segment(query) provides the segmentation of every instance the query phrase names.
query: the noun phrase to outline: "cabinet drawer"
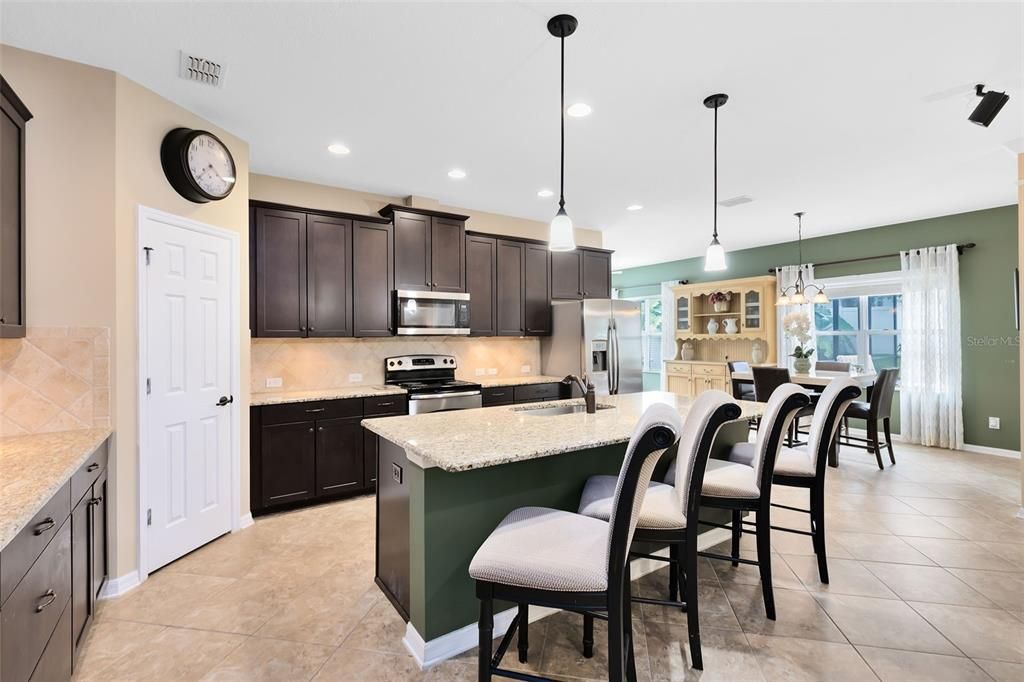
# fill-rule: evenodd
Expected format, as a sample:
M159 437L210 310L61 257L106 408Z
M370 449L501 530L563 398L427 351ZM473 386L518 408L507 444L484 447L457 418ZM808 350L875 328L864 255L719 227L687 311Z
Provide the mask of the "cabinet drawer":
M514 395L513 387L490 387L482 389L482 406L486 407L512 404L514 401L513 393Z
M692 376L692 367L688 364L684 364L666 363L667 373L671 375L682 376Z
M15 589L51 540L57 533L70 514L70 483L66 483L29 522L21 532L13 538L3 551L2 558L3 569L0 573L0 605L5 602Z
M61 682L70 680L72 675L73 660L72 631L71 605L69 603L65 608L52 635L43 652L30 679L30 682Z
M11 595L0 615L0 630L3 634L0 677L6 682L23 682L29 679L68 604L71 590L71 524L65 521L56 535Z
M271 425L306 421L310 420L361 416L363 412L363 401L359 399L346 399L342 400L325 400L262 406L261 411L262 424Z
M725 377L727 373L727 368L725 365L709 364L694 364L692 366L694 376L708 376Z
M517 402L544 400L554 400L560 398L560 384L554 383L540 384L517 386L513 388L514 401Z
M373 416L403 414L407 414L407 399L405 395L388 395L384 396L369 397L363 399L363 410L362 414L367 417Z
M105 470L107 465L108 449L107 442L104 442L89 458L71 478L71 505L76 504Z

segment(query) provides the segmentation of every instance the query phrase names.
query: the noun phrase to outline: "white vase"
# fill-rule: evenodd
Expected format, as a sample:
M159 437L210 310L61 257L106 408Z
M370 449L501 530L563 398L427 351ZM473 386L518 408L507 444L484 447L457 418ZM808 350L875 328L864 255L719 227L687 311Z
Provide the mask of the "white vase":
M714 319L710 319L707 325L707 332L710 334L717 334L719 329L719 323Z
M737 325L738 319L736 318L727 318L723 320L725 325L725 333L730 334L736 334L739 330Z
M752 346L751 357L751 364L758 365L763 364L765 359L763 346L760 341L755 341Z

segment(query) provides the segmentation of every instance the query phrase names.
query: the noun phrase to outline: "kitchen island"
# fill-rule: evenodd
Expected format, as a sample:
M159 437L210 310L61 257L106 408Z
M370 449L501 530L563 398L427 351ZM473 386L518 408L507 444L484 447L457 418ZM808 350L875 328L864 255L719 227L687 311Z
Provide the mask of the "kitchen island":
M376 582L408 623L404 642L423 665L430 665L475 646L478 604L467 566L479 546L506 514L517 507L540 506L576 511L586 478L599 474L617 474L635 424L645 409L656 402L674 405L685 418L692 400L663 391L598 397L598 413L552 414L548 407L578 405L582 411L581 399L364 420L362 426L379 437L377 512ZM731 445L747 438L747 420L761 415L763 404L741 401L741 419L722 428L715 441L711 456L724 457ZM510 617L496 616L496 636ZM670 462L662 461L654 475L662 476Z

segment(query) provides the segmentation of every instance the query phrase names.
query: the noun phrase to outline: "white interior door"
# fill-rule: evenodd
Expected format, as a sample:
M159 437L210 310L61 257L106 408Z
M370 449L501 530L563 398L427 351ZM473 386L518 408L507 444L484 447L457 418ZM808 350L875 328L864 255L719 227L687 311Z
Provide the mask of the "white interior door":
M155 212L140 212L140 245L145 256L140 265L142 353L142 431L140 441L140 481L143 498L143 569L148 573L233 529L232 459L238 456L232 449L234 423L237 419L237 404L232 397L233 379L232 365L238 353L232 348L232 320L238 319L232 284L237 260L237 245L227 232L218 236L216 229L198 230L187 221Z

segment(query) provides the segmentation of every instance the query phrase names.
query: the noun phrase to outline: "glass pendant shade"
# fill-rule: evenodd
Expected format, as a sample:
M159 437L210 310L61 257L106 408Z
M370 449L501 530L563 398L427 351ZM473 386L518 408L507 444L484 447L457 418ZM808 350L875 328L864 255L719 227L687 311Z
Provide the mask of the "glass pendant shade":
M775 306L785 306L790 304L790 300L788 295L781 295L776 301Z
M576 247L572 221L563 208L560 208L556 215L550 223L549 238L549 251L573 251Z
M715 236L707 249L705 257L704 271L722 271L727 269L724 249Z
M821 291L813 297L813 303L818 304L825 304L829 303L829 299L823 291Z
M790 298L790 303L796 305L803 304L807 302L806 298L802 292L798 292L793 294Z

